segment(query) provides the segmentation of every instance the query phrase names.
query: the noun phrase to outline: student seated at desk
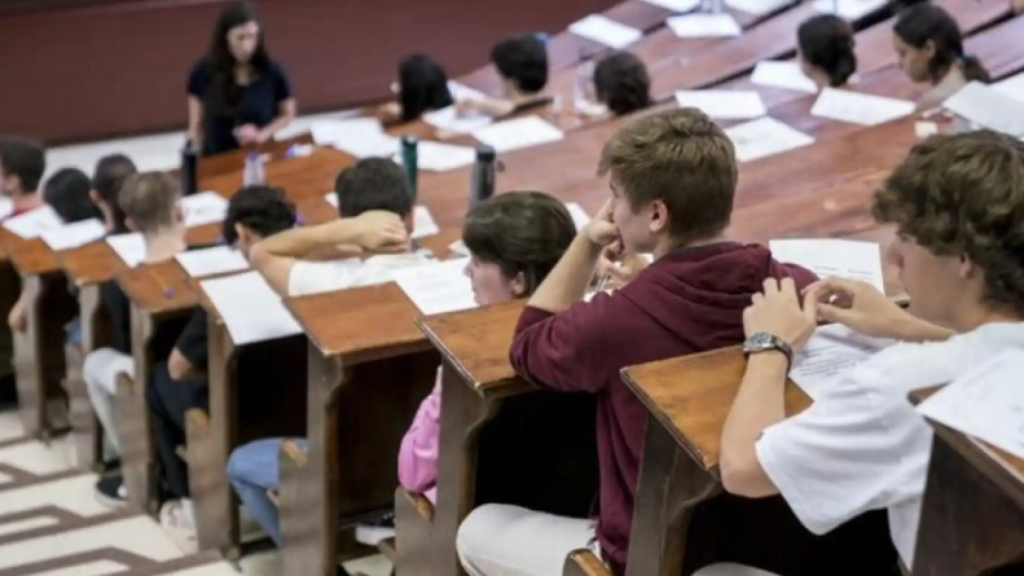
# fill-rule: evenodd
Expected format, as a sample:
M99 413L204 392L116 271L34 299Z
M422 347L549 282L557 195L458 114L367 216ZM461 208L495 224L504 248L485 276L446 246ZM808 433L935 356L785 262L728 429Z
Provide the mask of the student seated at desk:
M846 21L833 15L818 15L807 20L800 25L797 32L799 56L803 73L815 83L818 88L833 87L837 88L845 86L857 69L857 60L855 52L855 41L852 28Z
M476 206L468 213L463 233L463 241L471 256L465 271L471 282L476 303L483 306L530 296L562 256L577 232L564 203L541 192L507 192ZM405 489L415 493L423 493L431 502L435 501L440 432L441 374L439 369L437 382L431 393L421 404L410 427L402 441L399 456L399 482Z
M130 158L121 154L114 154L102 157L97 164L93 176L90 197L100 214L108 233L115 234L128 232L125 215L118 202L118 194L129 177L137 172L137 168Z
M537 34L530 33L514 36L499 43L492 48L491 60L502 79L504 98L500 99L489 98L464 100L458 103L459 112L476 112L495 117L503 117L547 102L551 99L540 94L547 84L549 71L546 43Z
M645 108L652 104L652 98L650 94L650 79L645 64L636 56L630 52L623 51L611 54L600 60L594 69L593 80L594 96L597 102L617 116L623 116Z
M503 504L487 504L471 512L458 531L457 548L463 565L472 576L531 575L560 575L568 552L598 543L601 556L616 575L625 571L647 410L622 381L619 370L628 366L737 344L743 341L742 312L766 278L794 277L801 287L815 280L809 271L776 263L766 247L730 242L724 235L731 217L738 173L733 144L721 129L699 110L686 108L641 117L621 128L604 147L598 170L610 176L611 197L595 218L574 239L565 254L529 300L517 327L509 358L517 374L537 384L560 391L598 394L599 515L596 525L587 518L566 518ZM653 253L655 260L624 287L610 294L599 292L588 302L581 301L604 251L614 255Z
M912 303L905 312L868 284L827 278L800 293L791 283L768 281L743 316L749 356L742 382L725 425L721 440L720 473L726 491L755 499L780 493L806 528L821 535L869 510L888 509L891 536L905 567L912 568L933 432L907 399L912 390L950 382L1007 349L1024 349L1024 182L1024 143L993 131L934 136L915 146L875 195L871 212L880 223L896 225L896 237L885 251ZM783 392L792 357L814 332L817 320L841 323L864 335L902 340L835 378L834 384L823 388L806 411L787 419L783 406ZM747 574L736 566L719 574Z
M392 88L398 97L398 101L384 105L381 110L382 121L386 123L391 122L405 123L414 121L427 112L443 109L453 104L453 99L448 86L448 75L440 65L428 56L423 54L414 54L403 59L399 64L397 81Z
M918 111L928 111L937 107L971 81L989 82L990 76L978 58L965 54L961 31L955 19L942 8L929 2L911 7L901 13L894 27L893 44L899 59L900 67L914 83L929 83L932 87L918 102Z
M10 217L19 215L41 206L43 202L38 192L38 188L46 169L45 150L40 144L30 140L8 136L0 136L0 196L12 203L12 211L3 217Z

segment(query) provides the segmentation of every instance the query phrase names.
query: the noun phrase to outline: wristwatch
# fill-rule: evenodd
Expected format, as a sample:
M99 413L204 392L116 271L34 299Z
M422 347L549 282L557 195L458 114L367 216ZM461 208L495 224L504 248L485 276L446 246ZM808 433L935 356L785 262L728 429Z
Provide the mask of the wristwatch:
M758 332L749 336L743 344L743 351L745 356L768 351L779 351L786 357L788 366L792 367L793 357L793 351L789 344L782 339L774 335L767 332Z

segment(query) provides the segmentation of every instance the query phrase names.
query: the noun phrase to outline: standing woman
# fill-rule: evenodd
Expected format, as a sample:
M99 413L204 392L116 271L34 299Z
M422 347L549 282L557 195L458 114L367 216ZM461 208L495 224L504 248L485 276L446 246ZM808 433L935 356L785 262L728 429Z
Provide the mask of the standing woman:
M262 31L253 7L244 1L226 6L218 19L208 55L194 66L188 82L189 137L201 155L211 155L233 150L244 146L261 144L272 139L275 133L286 127L296 116L296 104L283 69L269 57L264 43Z

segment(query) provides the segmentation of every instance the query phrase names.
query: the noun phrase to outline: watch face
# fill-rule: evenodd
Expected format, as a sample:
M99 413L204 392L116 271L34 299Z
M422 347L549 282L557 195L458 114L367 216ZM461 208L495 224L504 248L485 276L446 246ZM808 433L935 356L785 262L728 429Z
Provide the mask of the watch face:
M766 332L759 332L751 335L746 341L743 348L747 351L758 351L767 349L772 347L773 343L772 336Z

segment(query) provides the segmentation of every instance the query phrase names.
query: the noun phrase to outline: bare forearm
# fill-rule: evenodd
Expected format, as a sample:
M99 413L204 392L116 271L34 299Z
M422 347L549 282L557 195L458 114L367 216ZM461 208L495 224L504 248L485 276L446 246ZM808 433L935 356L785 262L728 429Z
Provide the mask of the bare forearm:
M755 445L764 430L785 419L785 408L784 395L788 364L784 355L777 352L765 352L753 355L749 358L746 371L725 423L721 440L720 457L723 479L729 491L748 496L763 496L774 493L774 488L758 462Z
M339 219L321 225L296 228L271 236L259 242L253 249L275 257L282 257L304 259L314 252L346 244L358 245L356 227L351 220Z
M272 122L260 130L263 136L260 140L264 141L268 141L272 140L275 134L289 125L294 120L293 116L286 114L284 114L279 116Z
M530 306L555 313L560 312L582 299L591 281L602 248L589 240L584 233L579 233L563 256L532 296L529 301Z
M953 331L943 327L926 321L907 313L906 316L897 321L893 327L893 331L897 339L910 342L927 342L942 341L946 340L954 335Z

